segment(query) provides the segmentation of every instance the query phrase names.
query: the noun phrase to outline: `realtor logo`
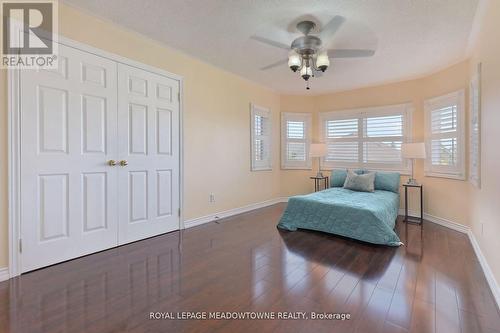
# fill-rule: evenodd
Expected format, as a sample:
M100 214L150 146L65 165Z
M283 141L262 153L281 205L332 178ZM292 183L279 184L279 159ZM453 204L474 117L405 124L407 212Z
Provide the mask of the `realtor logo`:
M21 68L53 68L57 67L56 63L57 35L57 2L54 0L33 0L29 1L2 1L1 5L2 13L2 67Z

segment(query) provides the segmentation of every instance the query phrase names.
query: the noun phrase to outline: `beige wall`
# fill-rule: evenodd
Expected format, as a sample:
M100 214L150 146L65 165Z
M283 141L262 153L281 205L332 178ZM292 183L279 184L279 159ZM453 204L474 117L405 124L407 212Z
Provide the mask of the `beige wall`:
M482 114L481 125L482 129L481 138L482 142L481 149L481 168L482 184L481 189L471 188L470 202L471 212L471 217L470 221L473 232L486 259L492 270L497 282L500 283L500 244L499 240L500 232L500 151L498 143L500 142L500 46L498 35L500 28L500 1L492 0L485 3L484 15L481 21L481 26L476 44L473 49L473 54L470 64L472 77L478 63L482 62Z
M189 219L278 197L280 193L279 164L279 155L275 154L273 171L250 172L250 118L249 103L251 102L270 108L273 114L274 147L278 148L280 98L278 94L237 76L221 70L114 25L100 20L60 3L60 33L64 36L119 55L184 76L184 108L185 218ZM0 70L0 247L0 268L8 265L7 208L7 129L6 70ZM216 203L210 204L208 200L210 191L216 195Z
M469 74L469 63L465 61L425 78L385 85L305 98L298 96L281 96L281 111L292 111L299 112L305 110L313 112L314 124L314 138L319 141L319 113L323 112L356 108L406 103L411 102L415 109L413 116L413 134L415 142L422 142L424 138L423 124L424 120L423 105L425 99L455 91L467 87ZM423 161L416 161L416 178L424 184L425 191L424 202L425 212L431 215L467 225L469 220L468 190L470 186L468 182L448 179L423 176ZM312 172L288 170L282 172L282 194L287 195L310 192L311 181L307 178ZM416 194L411 196L411 208L418 210L418 203Z

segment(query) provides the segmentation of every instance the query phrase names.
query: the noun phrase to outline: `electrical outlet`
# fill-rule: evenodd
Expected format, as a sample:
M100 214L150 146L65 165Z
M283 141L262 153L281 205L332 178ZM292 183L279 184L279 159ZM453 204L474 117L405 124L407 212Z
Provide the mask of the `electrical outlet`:
M209 202L211 203L215 203L215 195L214 193L210 193L209 196Z
M484 222L481 222L481 237L484 237Z

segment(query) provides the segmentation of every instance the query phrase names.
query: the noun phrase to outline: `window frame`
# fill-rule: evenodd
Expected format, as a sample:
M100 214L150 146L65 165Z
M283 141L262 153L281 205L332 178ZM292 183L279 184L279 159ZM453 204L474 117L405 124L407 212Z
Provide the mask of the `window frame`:
M250 136L251 140L250 144L251 152L250 150L251 167L251 171L272 171L272 161L273 157L272 150L272 122L271 113L270 109L251 103L250 106L250 127L251 131ZM256 147L255 142L258 137L260 137L268 147L267 158L261 161L256 160ZM260 116L267 119L268 127L268 133L266 133L257 137L255 133L255 116Z
M424 101L424 120L426 155L424 171L424 175L428 177L451 178L449 179L465 180L466 176L465 153L466 155L465 138L465 88L448 94L428 99ZM456 131L457 145L457 164L455 167L451 166L432 165L432 140L438 136L443 136L443 134L432 134L432 111L444 108L451 105L457 105L457 127Z
M401 139L402 143L412 142L413 132L413 115L414 109L412 103L405 103L403 104L361 108L324 112L320 112L320 136L325 143L336 140L327 138L326 133L326 122L329 120L358 119L358 133L357 137L342 139L338 141L354 142L358 142L358 158L357 162L331 162L325 161L325 157L321 159L321 169L328 170L346 168L360 168L372 170L389 171L397 171L404 175L410 174L410 167L409 160L402 158L402 165L375 163L364 163L364 153L363 144L366 142L379 142L384 140L382 139L394 140L394 137L375 137L371 138L365 137L365 129L364 123L367 118L388 116L399 115L403 115L403 131Z
M281 169L288 170L286 169L305 170L312 170L312 161L309 155L310 149L310 145L312 141L312 113L281 112ZM287 159L287 144L290 142L305 142L305 161L291 161ZM295 121L304 123L304 139L289 139L287 135L287 121Z

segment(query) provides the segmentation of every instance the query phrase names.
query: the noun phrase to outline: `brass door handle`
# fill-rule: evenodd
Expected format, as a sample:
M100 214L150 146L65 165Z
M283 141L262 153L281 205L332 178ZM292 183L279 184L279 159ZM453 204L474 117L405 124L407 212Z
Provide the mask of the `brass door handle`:
M126 160L122 160L119 162L120 166L125 167L128 165L128 161Z
M110 166L116 166L117 162L114 160L110 160L106 163Z

